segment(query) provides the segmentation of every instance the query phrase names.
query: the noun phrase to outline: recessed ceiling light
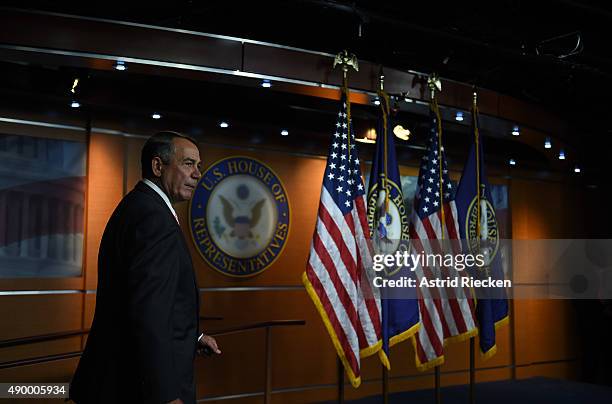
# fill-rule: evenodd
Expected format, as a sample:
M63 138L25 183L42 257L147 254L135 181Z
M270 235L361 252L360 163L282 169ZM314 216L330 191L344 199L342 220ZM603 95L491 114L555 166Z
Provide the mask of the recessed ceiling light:
M456 112L455 120L460 122L464 120L463 112L459 111Z
M282 132L280 132L282 136L288 136L289 133L288 130L284 129L282 130L280 131Z
M546 149L550 149L552 146L551 141L549 137L548 136L545 140L544 146Z
M373 101L374 105L379 106L381 102L380 101L379 97L375 97Z
M512 158L510 160L509 158L509 163L511 166L515 166L516 165L516 161Z
M558 158L560 160L565 160L566 156L565 157L565 153L563 149L561 149L559 153Z
M577 164L574 169L575 174L576 173L580 173L581 171L581 169Z
M221 128L225 128L229 127L229 124L227 122L223 121L219 123L219 127Z
M154 119L159 119L161 118L161 114L157 113L154 113L150 116Z
M123 71L127 70L127 66L124 61L116 61L113 67L117 70L119 71Z
M74 100L72 101L70 106L73 108L78 108L80 107L80 103L78 101Z
M269 79L264 79L261 84L262 87L265 88L269 88L273 85L272 84Z
M519 136L520 134L519 128L518 126L514 126L512 132L511 132L513 136Z

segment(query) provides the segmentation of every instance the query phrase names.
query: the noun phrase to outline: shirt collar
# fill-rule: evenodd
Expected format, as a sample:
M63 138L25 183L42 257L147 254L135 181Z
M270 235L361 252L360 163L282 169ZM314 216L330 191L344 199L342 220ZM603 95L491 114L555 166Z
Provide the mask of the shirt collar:
M148 179L144 178L142 182L147 185L151 188L163 199L167 206L168 207L178 223L179 223L177 214L176 213L168 197L164 191L158 186L154 183Z

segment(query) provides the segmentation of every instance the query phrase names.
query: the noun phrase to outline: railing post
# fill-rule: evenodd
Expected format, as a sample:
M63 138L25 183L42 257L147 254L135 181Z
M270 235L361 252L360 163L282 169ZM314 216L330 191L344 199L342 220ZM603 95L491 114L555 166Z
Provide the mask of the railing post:
M344 368L341 360L338 356L337 360L338 382L338 403L340 404L344 404Z
M441 404L441 393L440 372L440 366L435 366L434 370L435 384L434 392L435 396L435 403L437 404Z
M389 374L388 370L385 365L382 365L382 380L383 400L383 404L388 404L389 402Z
M475 404L475 338L471 337L469 341L470 342L469 349L469 356L470 354L469 361L469 404Z
M266 331L265 364L265 383L264 404L271 404L271 395L272 387L271 383L272 363L272 330L270 326L266 326Z

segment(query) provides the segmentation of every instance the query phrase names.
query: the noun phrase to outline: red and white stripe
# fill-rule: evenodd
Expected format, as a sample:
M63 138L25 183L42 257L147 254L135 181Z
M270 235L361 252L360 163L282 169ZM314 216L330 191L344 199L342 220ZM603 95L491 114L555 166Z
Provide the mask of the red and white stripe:
M419 304L421 327L416 337L416 352L419 364L424 367L444 356L444 341L449 338L475 332L476 326L473 300L469 291L459 288L420 288ZM441 212L439 211L421 220L416 211L412 216L410 226L410 237L413 251L417 253L441 254L448 253L456 254L461 252L461 246L459 240L456 204L453 200L444 204L445 220L444 230L441 223ZM434 279L441 269L424 266L418 266L415 271L418 283L423 277ZM450 244L452 251L443 251L443 245ZM449 272L450 277L455 276L454 272Z
M369 229L366 217L365 195L359 196L354 201L354 207L344 216L327 190L323 185L321 195L317 223L306 271L306 275L321 303L341 349L340 356L344 356L355 378L360 378L360 352L365 349L375 347L379 342L381 335L381 312L380 299L372 289L369 281L370 275L365 269L370 268L372 259L369 241Z

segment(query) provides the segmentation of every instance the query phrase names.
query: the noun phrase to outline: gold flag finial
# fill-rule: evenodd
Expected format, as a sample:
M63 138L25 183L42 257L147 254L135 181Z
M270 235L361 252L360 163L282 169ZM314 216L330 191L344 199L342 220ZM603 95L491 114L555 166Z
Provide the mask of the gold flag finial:
M356 71L359 71L358 61L356 56L353 54L349 54L347 50L343 50L343 51L339 53L335 56L333 64L333 68L335 69L337 65L342 66L343 73L346 78L350 66Z
M400 139L405 141L409 140L411 133L409 129L405 129L403 126L398 124L393 128L393 132L396 137Z
M435 96L435 91L436 91L440 92L442 88L441 83L441 81L436 73L432 73L428 78L427 82L431 93L432 100Z

